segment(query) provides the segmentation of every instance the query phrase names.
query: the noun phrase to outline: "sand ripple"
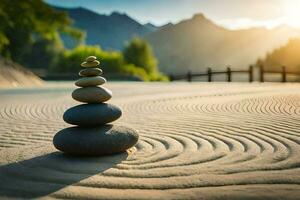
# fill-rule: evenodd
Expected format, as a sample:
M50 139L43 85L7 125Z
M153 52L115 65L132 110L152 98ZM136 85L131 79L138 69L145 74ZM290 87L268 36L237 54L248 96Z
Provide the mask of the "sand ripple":
M135 199L190 198L218 199L261 198L296 199L300 194L300 97L292 86L275 90L256 88L248 92L226 90L218 94L198 94L195 86L185 86L191 88L189 93L183 94L180 90L171 92L172 95L153 95L153 98L143 95L115 99L115 103L122 107L124 115L119 124L130 125L139 130L141 137L137 145L127 153L101 158L76 158L63 155L55 151L49 142L56 131L67 126L60 118L66 108L74 104L65 94L58 98L50 96L47 102L38 97L32 102L29 97L21 102L7 98L0 108L1 122L0 161L1 159L0 174L1 181L0 192L3 196L42 197L47 195L53 198L85 199L110 198L114 199L131 198ZM169 90L162 88L162 93Z

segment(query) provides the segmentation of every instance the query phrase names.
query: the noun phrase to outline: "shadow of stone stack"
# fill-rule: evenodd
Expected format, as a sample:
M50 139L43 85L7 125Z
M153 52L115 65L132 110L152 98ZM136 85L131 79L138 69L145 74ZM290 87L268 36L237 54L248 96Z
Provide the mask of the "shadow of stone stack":
M59 150L68 154L88 156L96 156L123 152L132 147L137 143L139 137L137 132L131 128L123 126L108 124L120 118L122 114L121 110L116 106L105 102L112 98L112 92L103 86L98 86L106 83L106 79L100 76L102 74L102 70L97 67L100 63L95 56L89 56L81 65L84 69L79 72L81 78L74 83L80 88L74 90L72 94L72 99L85 103L70 108L64 113L63 118L65 122L76 126L67 128L60 131L54 136L53 141L54 146Z

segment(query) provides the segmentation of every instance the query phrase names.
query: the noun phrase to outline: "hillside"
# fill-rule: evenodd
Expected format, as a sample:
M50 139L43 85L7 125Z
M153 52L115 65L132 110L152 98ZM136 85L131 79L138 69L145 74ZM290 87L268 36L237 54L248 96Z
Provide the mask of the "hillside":
M160 71L167 73L183 73L189 70L196 72L200 72L204 70L208 67L215 69L224 69L226 65L230 65L236 68L244 68L253 63L260 57L263 57L269 51L287 42L290 37L298 35L299 32L288 27L281 27L271 30L263 28L254 28L242 30L229 30L219 26L201 14L197 14L191 19L186 20L174 25L170 25L162 28L145 37L150 42L159 61Z
M55 9L67 12L70 17L74 22L74 26L85 31L86 35L85 43L89 45L100 45L103 49L107 50L111 49L118 50L122 49L126 41L129 41L132 37L137 36L142 36L153 31L158 29L154 25L150 24L143 25L139 23L125 14L114 12L109 15L102 15L87 9L79 7L80 8L66 8L54 7ZM69 38L63 37L64 42L67 47L72 47L72 42Z
M6 87L27 86L35 86L40 85L44 82L43 81L31 72L18 64L14 63L14 62L2 59L0 59L0 87Z
M270 53L268 53L264 59L262 59L258 60L257 64L262 65L267 69L281 70L282 65L283 66L287 66L287 70L294 71L300 71L300 59L299 55L300 49L300 38L296 38L294 39L290 39L288 43L283 46L276 49Z

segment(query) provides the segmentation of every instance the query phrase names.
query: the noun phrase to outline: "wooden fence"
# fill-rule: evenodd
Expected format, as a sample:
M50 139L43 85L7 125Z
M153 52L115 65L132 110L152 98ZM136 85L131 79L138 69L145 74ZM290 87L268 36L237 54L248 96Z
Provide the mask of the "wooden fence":
M281 71L269 70L265 70L263 66L260 66L259 69L259 80L260 82L264 82L265 80L265 75L268 74L281 74L281 82L287 82L287 75L293 75L300 76L300 72L296 72L286 71L286 67L284 66L282 66Z
M253 66L250 66L248 70L233 70L229 67L228 66L226 71L212 71L212 69L211 68L207 68L207 72L203 73L196 73L192 74L189 70L187 74L183 75L175 75L177 76L171 75L169 77L170 81L182 80L186 80L189 82L191 82L193 78L198 77L207 77L207 81L212 83L213 79L213 75L222 74L226 75L227 77L227 82L231 82L232 80L232 75L235 74L248 74L249 83L253 81Z
M253 70L253 66L249 66L248 70L233 70L229 67L228 66L226 71L212 71L212 69L211 68L207 68L207 72L203 73L192 73L188 70L187 74L181 75L170 75L169 77L170 81L183 80L185 80L189 82L192 82L193 78L200 77L207 77L207 82L212 82L213 80L213 75L224 74L227 78L227 82L232 82L232 78L233 74L244 74L248 75L248 80L249 82L253 82L254 78ZM263 66L259 66L259 81L264 83L265 79L265 75L270 74L281 74L281 82L286 82L287 80L287 75L295 75L300 76L300 72L287 72L285 66L282 66L282 70L281 71L269 70L265 70Z

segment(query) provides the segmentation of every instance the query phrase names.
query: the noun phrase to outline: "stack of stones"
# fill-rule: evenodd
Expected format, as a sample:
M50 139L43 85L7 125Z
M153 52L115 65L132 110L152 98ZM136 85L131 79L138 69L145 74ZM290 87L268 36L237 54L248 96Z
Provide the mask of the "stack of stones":
M106 84L106 79L100 76L102 74L102 70L96 67L101 63L94 56L89 56L81 65L84 69L79 72L81 78L74 83L80 88L74 90L72 94L72 99L85 103L68 109L63 116L64 121L68 123L77 126L67 128L60 131L54 136L53 141L54 146L59 150L66 153L74 155L93 156L97 156L123 152L135 145L138 140L138 133L133 129L128 127L109 124L121 117L122 111L116 106L105 102L112 98L112 92L101 85Z

